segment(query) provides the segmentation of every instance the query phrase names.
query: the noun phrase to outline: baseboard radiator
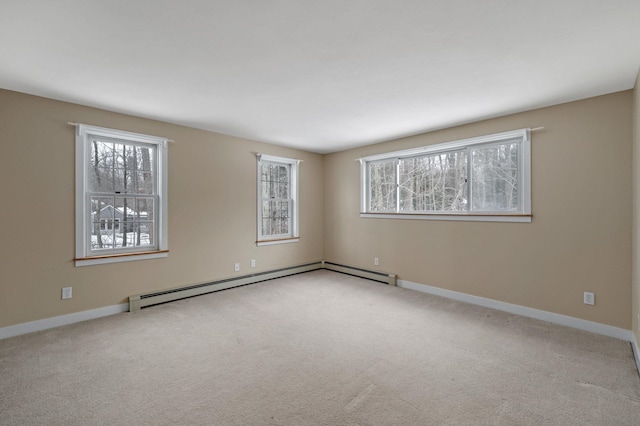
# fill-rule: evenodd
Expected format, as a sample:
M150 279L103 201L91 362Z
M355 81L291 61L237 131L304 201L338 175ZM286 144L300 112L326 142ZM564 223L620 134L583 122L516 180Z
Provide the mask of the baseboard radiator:
M323 269L335 271L396 286L396 275L337 264L330 262L321 261L301 265L219 280L212 282L186 286L162 291L137 295L129 297L129 311L134 312L146 307L232 288L297 274Z
M383 272L367 270L366 269L343 265L331 262L322 261L323 268L325 269L343 273L385 283L392 286L396 286L397 282L397 278L395 274L391 274Z

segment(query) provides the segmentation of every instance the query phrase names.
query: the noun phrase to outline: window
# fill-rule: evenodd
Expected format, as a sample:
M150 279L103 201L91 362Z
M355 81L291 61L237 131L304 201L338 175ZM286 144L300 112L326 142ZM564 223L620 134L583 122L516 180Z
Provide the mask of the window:
M92 126L78 124L76 136L76 266L163 257L167 256L167 139Z
M375 217L425 219L475 220L522 222L531 222L530 169L530 129L509 132L361 158L361 217Z
M299 241L298 224L298 168L300 160L257 154L257 193L258 197L257 204L257 227L258 231L257 242L258 246L282 243L295 242Z

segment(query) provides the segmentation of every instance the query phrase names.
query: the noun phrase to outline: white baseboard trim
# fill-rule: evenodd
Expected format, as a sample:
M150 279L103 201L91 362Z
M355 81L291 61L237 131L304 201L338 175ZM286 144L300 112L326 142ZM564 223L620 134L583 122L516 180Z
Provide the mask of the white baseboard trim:
M545 321L577 329L607 336L631 342L635 340L632 331L599 323L559 314L495 300L444 289L423 284L416 283L404 280L397 280L398 287L406 288L463 302L482 306L522 316Z
M83 321L107 316L129 311L129 303L114 305L63 315L14 325L0 328L0 339L3 339L20 335L53 328Z

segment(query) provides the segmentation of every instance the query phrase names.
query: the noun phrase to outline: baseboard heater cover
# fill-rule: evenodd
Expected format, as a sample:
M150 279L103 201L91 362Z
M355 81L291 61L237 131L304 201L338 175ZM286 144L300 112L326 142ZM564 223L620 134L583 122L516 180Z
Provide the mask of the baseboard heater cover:
M330 262L320 261L301 265L247 275L218 280L217 281L181 287L157 292L142 294L129 297L129 311L134 312L146 307L227 289L297 274L323 269L335 271L396 286L396 275L337 264Z
M391 274L384 272L375 271L334 263L332 262L322 261L323 267L325 269L343 273L385 283L392 286L397 286L397 277L395 274Z

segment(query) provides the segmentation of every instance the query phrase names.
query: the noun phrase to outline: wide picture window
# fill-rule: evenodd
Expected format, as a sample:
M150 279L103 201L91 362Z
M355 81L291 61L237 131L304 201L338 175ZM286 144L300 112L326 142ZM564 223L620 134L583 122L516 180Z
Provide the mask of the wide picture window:
M163 138L79 124L76 138L76 266L167 256L166 149L167 140Z
M368 217L455 220L472 220L526 222L531 222L530 167L530 133L529 128L515 131L383 154L361 158L361 217Z

